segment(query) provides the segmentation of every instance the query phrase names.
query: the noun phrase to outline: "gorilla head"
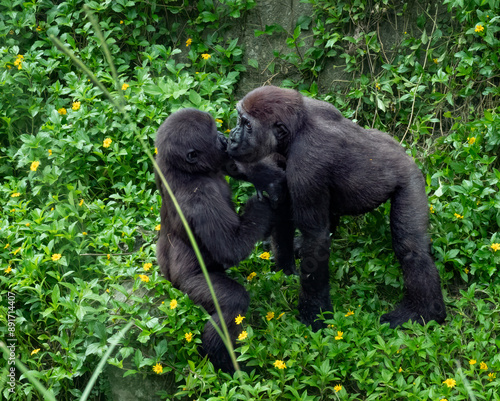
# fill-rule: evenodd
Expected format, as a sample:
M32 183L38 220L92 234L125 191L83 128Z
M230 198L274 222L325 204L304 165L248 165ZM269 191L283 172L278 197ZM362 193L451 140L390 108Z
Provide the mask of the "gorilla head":
M157 159L162 171L162 166L179 170L189 173L202 173L217 172L229 160L226 151L226 144L224 135L218 132L214 120L210 114L194 109L184 109L172 114L160 127L159 133L168 133L168 135L157 135L156 147L169 157Z
M239 118L237 127L233 129L230 135L229 150L231 157L243 162L255 162L274 152L283 153L291 137L296 132L301 130L306 121L303 98L298 92L270 86L256 89L250 93L241 101L236 106Z

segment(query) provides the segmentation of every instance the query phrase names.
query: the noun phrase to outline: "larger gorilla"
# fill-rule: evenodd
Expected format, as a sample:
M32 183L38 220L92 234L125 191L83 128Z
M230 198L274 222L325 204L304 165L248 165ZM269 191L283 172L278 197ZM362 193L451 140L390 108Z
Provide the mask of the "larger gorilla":
M302 234L301 259L301 289L298 306L301 320L318 330L322 325L316 318L320 311L332 311L329 289L329 273L330 233L334 232L341 215L358 215L372 210L387 200L391 201L390 224L394 251L402 267L405 291L402 301L395 310L382 316L381 321L395 327L409 320L423 324L431 320L442 323L446 316L439 275L430 254L430 245L427 234L428 218L428 207L424 181L421 171L400 145L389 135L374 129L364 129L341 115L337 109L328 103L305 97L296 91L269 86L255 89L246 95L237 105L239 121L230 134L228 152L236 161L255 162L276 151L286 158L286 174L291 204L282 204L281 219L274 234L274 243L278 267L288 272L294 269L293 239L295 226Z
M248 256L257 241L265 237L273 225L271 202L267 197L254 197L249 199L241 216L237 214L232 203L230 188L224 177L226 173L253 181L260 191L273 192L274 185L279 193L284 178L284 172L269 160L241 170L227 155L225 137L217 131L214 119L207 113L193 109L184 109L171 114L159 128L156 139L157 152L156 161L171 188L193 232L207 269L233 342L240 332L234 321L239 314L244 315L249 305L249 297L244 287L226 275L225 269L236 264ZM156 250L158 263L163 274L177 288L186 293L196 303L202 306L212 317L216 324L220 324L211 295L195 254L179 216L158 174L156 180L162 199L161 212L161 228ZM202 337L202 353L207 354L216 368L229 372L233 370L232 363L223 343L212 324L207 322Z

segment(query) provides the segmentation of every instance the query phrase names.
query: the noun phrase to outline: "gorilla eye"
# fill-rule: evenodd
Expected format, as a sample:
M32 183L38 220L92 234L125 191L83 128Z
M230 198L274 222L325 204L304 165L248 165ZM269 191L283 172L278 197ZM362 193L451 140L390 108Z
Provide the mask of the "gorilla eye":
M196 150L192 149L190 149L186 155L186 160L188 163L193 164L197 163L198 159L198 155Z

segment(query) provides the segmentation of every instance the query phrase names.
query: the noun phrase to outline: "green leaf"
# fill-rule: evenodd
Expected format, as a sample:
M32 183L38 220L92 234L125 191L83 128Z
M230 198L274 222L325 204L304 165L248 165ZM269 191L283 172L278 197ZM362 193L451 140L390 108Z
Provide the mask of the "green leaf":
M249 59L248 61L248 65L249 65L254 68L256 69L260 68L258 66L258 61L255 59Z
M51 299L54 306L57 307L60 297L60 290L58 285L56 284L52 290Z
M200 106L202 102L202 98L201 97L196 91L192 90L190 90L189 95L189 99L192 104L196 107L198 107Z

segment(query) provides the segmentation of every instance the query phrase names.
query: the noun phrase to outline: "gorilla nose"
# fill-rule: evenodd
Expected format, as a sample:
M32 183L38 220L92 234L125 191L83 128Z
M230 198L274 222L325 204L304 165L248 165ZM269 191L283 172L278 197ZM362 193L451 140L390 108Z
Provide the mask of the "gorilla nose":
M230 131L228 145L228 149L229 151L233 151L237 149L239 144L238 141L237 134L237 130L235 127L234 129Z

